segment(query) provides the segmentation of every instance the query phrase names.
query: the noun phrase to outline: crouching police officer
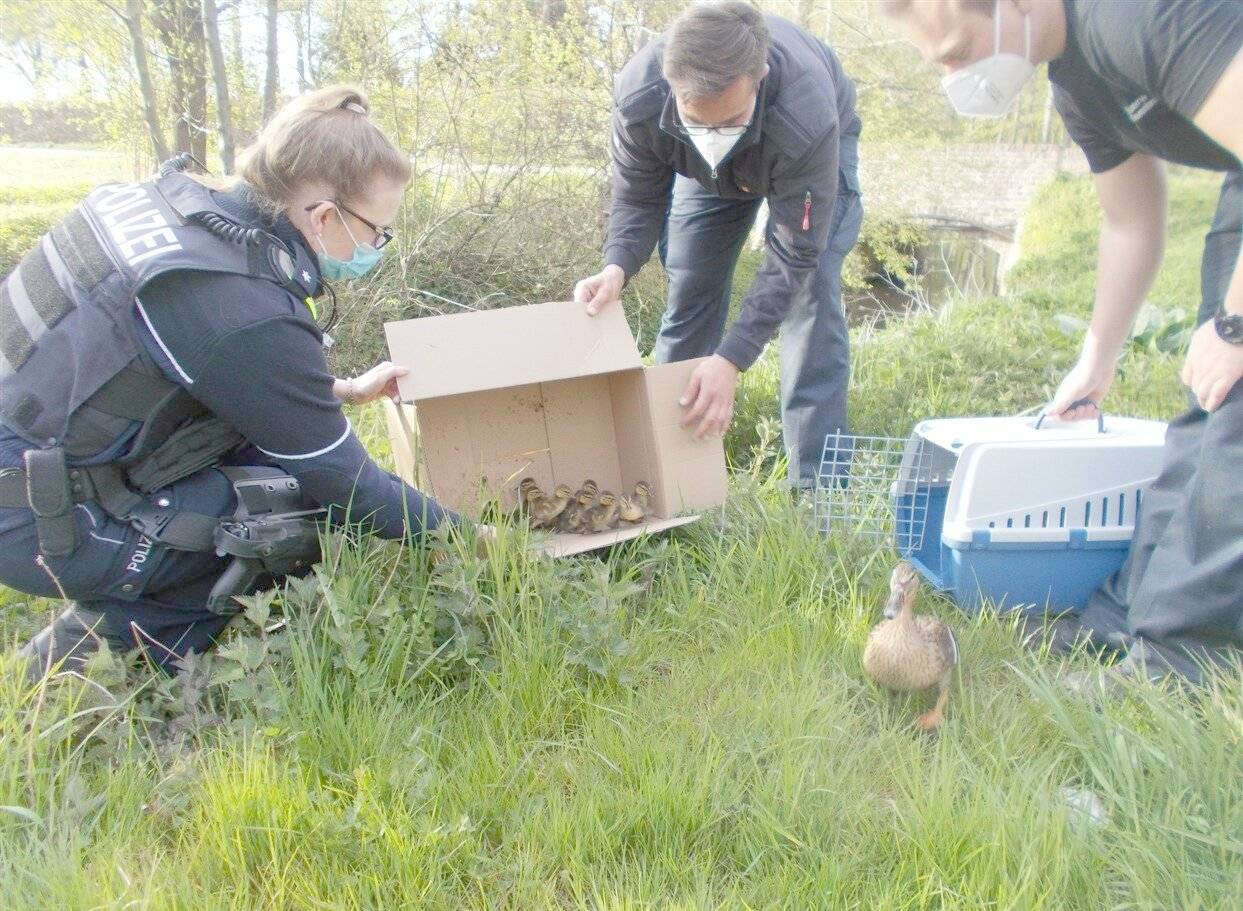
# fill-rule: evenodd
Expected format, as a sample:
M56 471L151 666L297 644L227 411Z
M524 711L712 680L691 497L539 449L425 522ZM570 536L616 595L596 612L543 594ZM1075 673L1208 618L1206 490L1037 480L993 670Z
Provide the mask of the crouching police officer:
M316 522L325 508L388 539L417 534L457 518L374 464L353 432L340 404L393 394L399 369L385 364L352 381L336 380L328 370L313 307L322 280L360 277L378 262L410 176L409 162L370 119L368 101L359 91L339 85L303 95L278 112L243 156L240 182L215 190L170 162L153 181L100 187L37 244L0 288L0 583L34 595L71 599L74 604L24 648L33 676L79 665L105 640L116 651L139 647L159 666L208 648L236 609L230 598L267 578L300 571L319 557Z

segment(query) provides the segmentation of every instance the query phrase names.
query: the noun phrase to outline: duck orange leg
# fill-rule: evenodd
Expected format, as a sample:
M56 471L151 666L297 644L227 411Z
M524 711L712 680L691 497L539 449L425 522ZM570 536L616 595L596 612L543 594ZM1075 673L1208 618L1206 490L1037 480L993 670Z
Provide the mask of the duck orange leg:
M938 694L936 702L933 708L919 717L917 721L918 728L927 731L935 729L940 725L944 717L944 710L948 701L950 683L952 671L947 671L942 677L938 684Z

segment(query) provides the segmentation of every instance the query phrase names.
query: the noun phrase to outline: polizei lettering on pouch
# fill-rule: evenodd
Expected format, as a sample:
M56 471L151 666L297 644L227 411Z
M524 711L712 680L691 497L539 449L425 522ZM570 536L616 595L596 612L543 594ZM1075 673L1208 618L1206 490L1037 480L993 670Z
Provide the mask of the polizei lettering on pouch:
M141 573L143 570L143 565L147 560L152 547L153 542L145 536L140 536L139 541L132 555L126 568L126 572Z
M126 185L122 186L102 188L91 204L116 245L131 267L145 260L182 249L176 235L162 211L156 205L148 187L141 185Z

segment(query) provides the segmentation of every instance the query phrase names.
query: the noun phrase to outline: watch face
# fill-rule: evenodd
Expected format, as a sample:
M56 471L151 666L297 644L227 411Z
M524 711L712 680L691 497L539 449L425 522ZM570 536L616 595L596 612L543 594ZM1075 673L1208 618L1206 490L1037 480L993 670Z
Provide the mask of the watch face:
M1243 315L1228 314L1223 307L1216 315L1214 321L1217 334L1225 341L1235 344L1243 344Z

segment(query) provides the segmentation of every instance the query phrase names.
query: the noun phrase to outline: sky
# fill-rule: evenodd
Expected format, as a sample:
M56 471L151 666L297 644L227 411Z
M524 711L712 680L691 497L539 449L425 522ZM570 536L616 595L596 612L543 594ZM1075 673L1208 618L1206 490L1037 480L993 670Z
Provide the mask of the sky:
M52 101L77 92L79 86L77 67L67 68L68 78L64 80L50 79L51 84L35 88L10 60L0 58L0 104L22 104L37 101ZM298 90L296 74L296 47L295 36L288 15L282 15L279 20L278 42L279 54L278 74L282 94L295 95ZM251 67L262 67L265 41L264 8L258 4L242 6L242 23L244 48ZM222 12L221 24L222 38L226 32L228 17L235 14L231 11Z

